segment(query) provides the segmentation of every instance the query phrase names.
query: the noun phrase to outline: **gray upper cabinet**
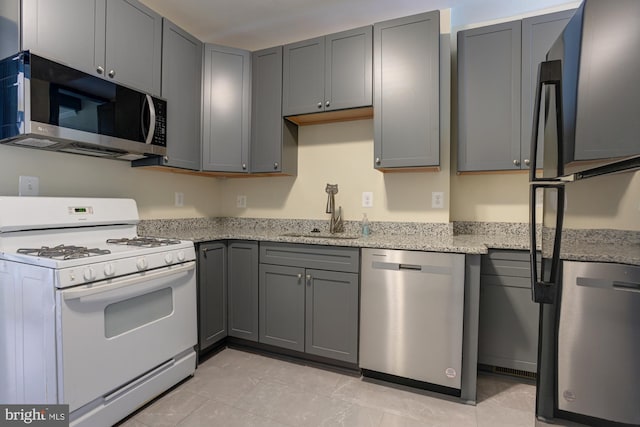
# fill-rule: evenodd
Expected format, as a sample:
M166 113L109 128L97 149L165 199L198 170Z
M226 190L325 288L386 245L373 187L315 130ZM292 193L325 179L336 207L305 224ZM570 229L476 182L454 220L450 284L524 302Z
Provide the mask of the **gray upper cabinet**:
M374 165L376 169L419 167L439 166L440 150L439 112L440 104L440 15L438 11L426 13L374 24Z
M249 169L250 116L250 91L251 79L250 52L238 49L209 44L205 44L203 87L202 161L202 171L235 172L247 173Z
M201 109L203 44L194 37L184 31L171 22L165 19L163 25L162 97L167 99L168 118L167 131L167 153L165 165L175 167L196 170L200 170L201 142Z
M372 30L370 26L359 28L291 44L284 46L283 61L283 104L282 115L287 116L367 106L372 104Z
M56 60L91 74L100 76L160 96L161 80L162 17L136 0L23 0L23 48Z
M495 25L458 32L458 167L458 171L483 170L520 169L520 104L521 24L519 20Z
M252 173L281 173L295 176L297 172L297 126L287 121L282 118L282 46L279 46L251 53L252 77L251 100L252 104L251 117L251 145L250 152Z
M537 86L539 64L546 59L547 52L559 36L576 11L572 9L555 13L527 18L522 20L522 58L521 111L521 165L524 169L529 167L531 154L531 143L534 115L534 108ZM542 153L544 132L540 130L536 162L536 166L540 169L543 165L543 158Z
M511 170L527 169L530 164L530 146L538 65L573 14L572 10L458 32L458 171ZM538 152L538 165L541 166L541 156Z

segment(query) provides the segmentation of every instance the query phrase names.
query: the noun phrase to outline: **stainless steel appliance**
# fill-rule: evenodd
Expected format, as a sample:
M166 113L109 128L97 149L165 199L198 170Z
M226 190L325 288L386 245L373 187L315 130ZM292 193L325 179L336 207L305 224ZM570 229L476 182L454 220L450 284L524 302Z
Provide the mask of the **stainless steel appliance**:
M0 143L124 160L134 160L154 155L166 155L166 101L127 87L79 71L25 51L0 61Z
M547 55L547 60L540 65L532 140L532 154L536 150L540 129L543 137L544 163L542 171L531 168L530 182L532 298L540 305L540 319L536 415L540 420L567 419L590 425L640 426L640 345L640 223L622 201L631 194L640 166L640 87L637 80L640 73L640 34L636 20L640 15L640 2L633 0L585 0ZM536 267L538 237L535 230L540 214L542 223L541 244L541 267ZM540 194L543 207L538 209L536 201Z
M461 397L463 336L465 255L378 249L362 249L360 340L360 365L364 375L394 381L412 380L408 384Z
M11 404L69 404L71 426L110 426L146 402L194 372L196 360L196 300L195 253L192 241L138 238L136 231L138 216L135 202L129 199L41 198L0 197L0 350L0 402Z

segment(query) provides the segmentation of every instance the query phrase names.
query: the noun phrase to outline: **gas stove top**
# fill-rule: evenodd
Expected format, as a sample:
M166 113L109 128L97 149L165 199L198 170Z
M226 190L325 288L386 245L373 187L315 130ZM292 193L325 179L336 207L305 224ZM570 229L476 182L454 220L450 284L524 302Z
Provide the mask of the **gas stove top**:
M95 199L0 197L0 262L12 262L55 270L56 288L78 285L180 264L194 260L195 254L193 242L174 239L143 237L137 235L138 214L135 202L129 199Z

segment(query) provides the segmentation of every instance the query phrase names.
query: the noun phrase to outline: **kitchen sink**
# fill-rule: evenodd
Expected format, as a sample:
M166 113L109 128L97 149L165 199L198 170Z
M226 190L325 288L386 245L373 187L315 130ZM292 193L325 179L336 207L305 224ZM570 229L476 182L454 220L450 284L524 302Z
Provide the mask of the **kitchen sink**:
M280 236L287 237L298 237L309 238L330 239L357 239L361 236L356 235L342 234L333 234L317 232L300 233L294 232L284 233Z

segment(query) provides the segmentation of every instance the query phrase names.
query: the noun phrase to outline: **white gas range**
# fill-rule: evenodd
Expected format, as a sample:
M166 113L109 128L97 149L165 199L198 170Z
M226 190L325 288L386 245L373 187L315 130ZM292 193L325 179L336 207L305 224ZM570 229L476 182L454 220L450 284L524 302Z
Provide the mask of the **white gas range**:
M194 372L196 360L194 348L197 342L195 255L193 242L169 239L141 238L137 236L138 211L134 200L126 199L47 198L0 197L0 402L12 404L69 404L71 426L110 426L149 400Z

